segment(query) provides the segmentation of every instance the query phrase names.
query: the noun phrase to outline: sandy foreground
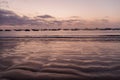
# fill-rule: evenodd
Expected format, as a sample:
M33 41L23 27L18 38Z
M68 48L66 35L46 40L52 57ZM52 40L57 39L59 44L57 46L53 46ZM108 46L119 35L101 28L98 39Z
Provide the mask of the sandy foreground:
M79 41L75 39L76 40L66 40L66 38L62 41L57 39L51 40L35 38L12 38L8 39L0 39L0 80L120 80L120 49L120 44L118 40L114 41L104 41L103 42L104 38L96 41L92 41L88 39L88 41ZM112 39L109 40L113 40L113 37Z

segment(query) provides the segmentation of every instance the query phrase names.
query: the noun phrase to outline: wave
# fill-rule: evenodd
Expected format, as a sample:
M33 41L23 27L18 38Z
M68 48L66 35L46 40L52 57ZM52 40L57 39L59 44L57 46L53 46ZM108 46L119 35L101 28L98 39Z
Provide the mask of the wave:
M87 68L81 67L77 65L70 65L70 64L68 65L64 64L60 65L52 63L51 65L50 63L48 67L46 63L46 66L41 65L40 63L30 62L28 63L21 64L14 66L12 66L12 67L8 69L4 72L1 73L2 77L1 75L2 78L7 78L11 80L11 79L14 80L27 80L25 79L30 80L52 80L50 79L59 80L64 80L62 79L69 80L82 80L80 79L85 80L107 80L105 79L112 80L119 80L120 76L119 74L120 72L119 68L120 66L108 67L89 67Z
M69 35L60 36L56 35L51 35L53 36L38 36L40 37L31 36L17 37L13 36L15 37L8 37L10 36L6 37L0 37L1 42L3 40L7 40L5 39L9 40L7 39L11 40L15 40L13 41L18 40L23 40L21 39L25 40L29 39L32 40L36 39L36 40L51 41L58 41L56 40L61 41L120 41L120 35L96 35L98 36L92 35L87 35L89 36L85 35L87 36L76 35L72 36L72 35L67 36Z

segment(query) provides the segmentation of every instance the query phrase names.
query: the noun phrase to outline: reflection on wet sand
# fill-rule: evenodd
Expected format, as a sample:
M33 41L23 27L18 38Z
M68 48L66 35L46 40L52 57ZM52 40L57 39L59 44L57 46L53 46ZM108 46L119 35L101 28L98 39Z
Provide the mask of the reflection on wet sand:
M83 40L81 41L80 39L76 40L66 40L66 38L63 38L62 41L55 38L51 40L50 39L30 38L5 38L0 40L0 80L119 80L120 78L120 58L119 60L120 54L120 48L120 44L118 40L114 41L99 40L97 39L96 41L91 39L92 40Z

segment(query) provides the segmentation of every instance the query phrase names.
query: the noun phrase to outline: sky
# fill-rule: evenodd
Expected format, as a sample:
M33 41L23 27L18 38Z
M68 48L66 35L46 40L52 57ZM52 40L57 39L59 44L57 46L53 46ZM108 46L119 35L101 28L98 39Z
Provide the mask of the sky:
M19 16L26 16L30 18L37 18L38 20L38 15L41 18L48 18L54 20L51 18L57 19L68 20L72 18L76 19L80 19L79 21L83 22L88 21L92 21L93 23L96 19L97 23L98 21L109 22L109 21L114 22L120 22L120 0L1 0L0 4L2 5L0 7L3 9L11 11L15 14Z

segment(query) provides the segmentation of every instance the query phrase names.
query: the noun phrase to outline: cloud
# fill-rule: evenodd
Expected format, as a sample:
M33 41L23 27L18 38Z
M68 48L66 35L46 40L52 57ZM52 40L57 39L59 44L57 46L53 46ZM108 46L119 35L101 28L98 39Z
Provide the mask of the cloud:
M6 25L20 25L18 26L23 25L37 25L41 24L41 22L37 22L39 21L35 19L30 19L30 18L26 16L22 16L22 17L18 15L12 11L1 9L0 10L0 24L1 26Z
M56 18L50 15L42 15L40 16L36 16L36 18L40 18L45 19L54 18Z
M26 24L28 22L29 18L25 16L21 17L13 12L12 11L0 9L0 25L19 25Z
M54 17L50 15L40 15L33 18L31 18L27 16L22 16L22 17L18 15L12 11L1 9L0 10L0 26L7 25L16 25L18 26L23 25L27 26L28 24L30 27L47 28L94 28L109 27L120 27L120 22L116 23L118 22L110 22L109 19L98 19L90 21L89 20L85 20L81 19L76 16L75 18L66 19L65 21L65 19L61 20L57 19Z

